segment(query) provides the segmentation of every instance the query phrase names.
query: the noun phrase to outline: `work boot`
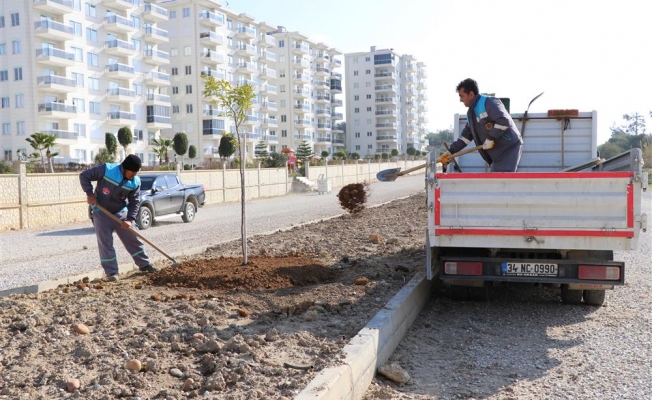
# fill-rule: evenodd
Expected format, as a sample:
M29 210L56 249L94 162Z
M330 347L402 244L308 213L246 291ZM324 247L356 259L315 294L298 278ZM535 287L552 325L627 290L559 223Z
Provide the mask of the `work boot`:
M151 265L147 265L147 266L139 268L140 272L147 273L151 273L158 272L159 270L159 269Z
M119 277L117 273L115 274L108 275L107 280L110 282L115 282L119 280Z

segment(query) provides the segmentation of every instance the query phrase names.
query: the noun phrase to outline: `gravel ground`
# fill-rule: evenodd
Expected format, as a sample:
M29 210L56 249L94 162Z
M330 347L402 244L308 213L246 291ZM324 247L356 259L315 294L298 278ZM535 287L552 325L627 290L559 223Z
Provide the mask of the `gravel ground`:
M93 228L90 222L71 224L43 229L32 229L0 232L0 290L34 284L48 280L78 275L100 268L96 240ZM240 237L240 202L207 206L200 209L194 221L188 224L181 223L181 218L163 220L142 234L169 254L174 254L190 248L213 245ZM285 196L251 201L247 202L247 231L249 236L342 214L337 195L338 188L333 188L332 194L320 195L316 193L292 194ZM415 175L403 177L392 183L372 183L368 206L380 204L400 197L424 192L424 174ZM116 247L119 264L132 261L117 238ZM164 258L153 249L149 249L148 253L154 260Z
M372 384L365 399L553 399L652 399L652 249L652 236L649 230L641 235L637 251L615 252L615 259L626 261L626 284L608 292L605 304L602 308L561 305L558 289L526 286L520 287L494 288L490 302L452 302L444 288L438 288L436 294L420 315L390 360L397 362L408 371L412 379L406 386L398 387L377 377ZM651 202L652 192L644 193L644 212L652 216Z

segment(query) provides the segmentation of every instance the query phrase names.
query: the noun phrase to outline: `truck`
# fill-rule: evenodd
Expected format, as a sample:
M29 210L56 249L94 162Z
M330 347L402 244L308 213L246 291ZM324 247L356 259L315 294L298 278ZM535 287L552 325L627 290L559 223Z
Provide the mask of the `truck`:
M197 210L205 204L205 190L203 184L191 185L183 184L179 175L175 173L140 173L139 177L141 182L140 193L140 208L135 222L141 230L145 230L152 226L155 221L170 218L181 217L184 222L188 223L194 220ZM89 217L92 222L92 210L89 206Z
M605 299L605 291L624 284L626 273L625 262L614 259L614 251L636 250L640 232L647 230L647 216L641 209L641 192L647 190L648 176L643 171L642 151L634 149L607 160L599 158L597 152L597 111L564 114L556 113L529 113L523 134L524 145L518 173L492 173L478 153L457 158L459 170L448 167L445 172L437 161L439 151L430 151L426 165L428 224L426 238L426 275L428 280L439 279L448 287L451 297L456 300L483 300L488 299L490 288L515 283L545 284L560 289L562 303L601 306ZM455 116L454 137L458 138L466 122L466 114ZM511 114L517 126L524 121L524 114Z

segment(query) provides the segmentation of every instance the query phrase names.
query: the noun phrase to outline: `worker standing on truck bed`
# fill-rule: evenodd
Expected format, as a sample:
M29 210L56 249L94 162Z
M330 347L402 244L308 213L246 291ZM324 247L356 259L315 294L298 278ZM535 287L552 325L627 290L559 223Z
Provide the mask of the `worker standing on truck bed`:
M119 224L97 208L93 207L93 218L100 256L100 261L109 281L118 281L118 266L116 254L113 244L113 232L115 232L124 245L136 264L142 272L156 272L157 268L151 265L142 241L130 231L138 213L140 204L140 179L137 175L141 167L141 160L134 154L127 156L121 164L113 163L106 163L84 171L79 176L81 186L87 196L87 203L92 206L98 204L120 219L123 223ZM95 191L93 191L92 181L97 181Z
M521 155L523 141L521 135L514 122L502 103L498 98L478 94L478 83L474 80L469 78L460 82L456 88L461 102L468 107L467 116L467 123L458 140L451 144L450 149L439 158L442 163L448 163L451 159L451 155L461 150L473 140L477 146L482 146L479 152L482 157L491 167L491 172L516 172Z

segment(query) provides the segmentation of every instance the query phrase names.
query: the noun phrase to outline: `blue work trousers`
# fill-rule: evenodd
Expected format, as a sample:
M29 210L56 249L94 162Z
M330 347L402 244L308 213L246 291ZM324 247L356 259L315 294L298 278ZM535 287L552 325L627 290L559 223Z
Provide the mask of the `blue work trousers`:
M107 275L118 274L118 266L115 249L113 243L113 232L115 232L138 267L143 268L149 265L150 261L146 253L143 242L129 229L124 229L116 222L99 210L93 210L93 219L99 250L101 265ZM114 215L123 221L127 215L127 211L124 210ZM137 230L135 224L131 226Z

